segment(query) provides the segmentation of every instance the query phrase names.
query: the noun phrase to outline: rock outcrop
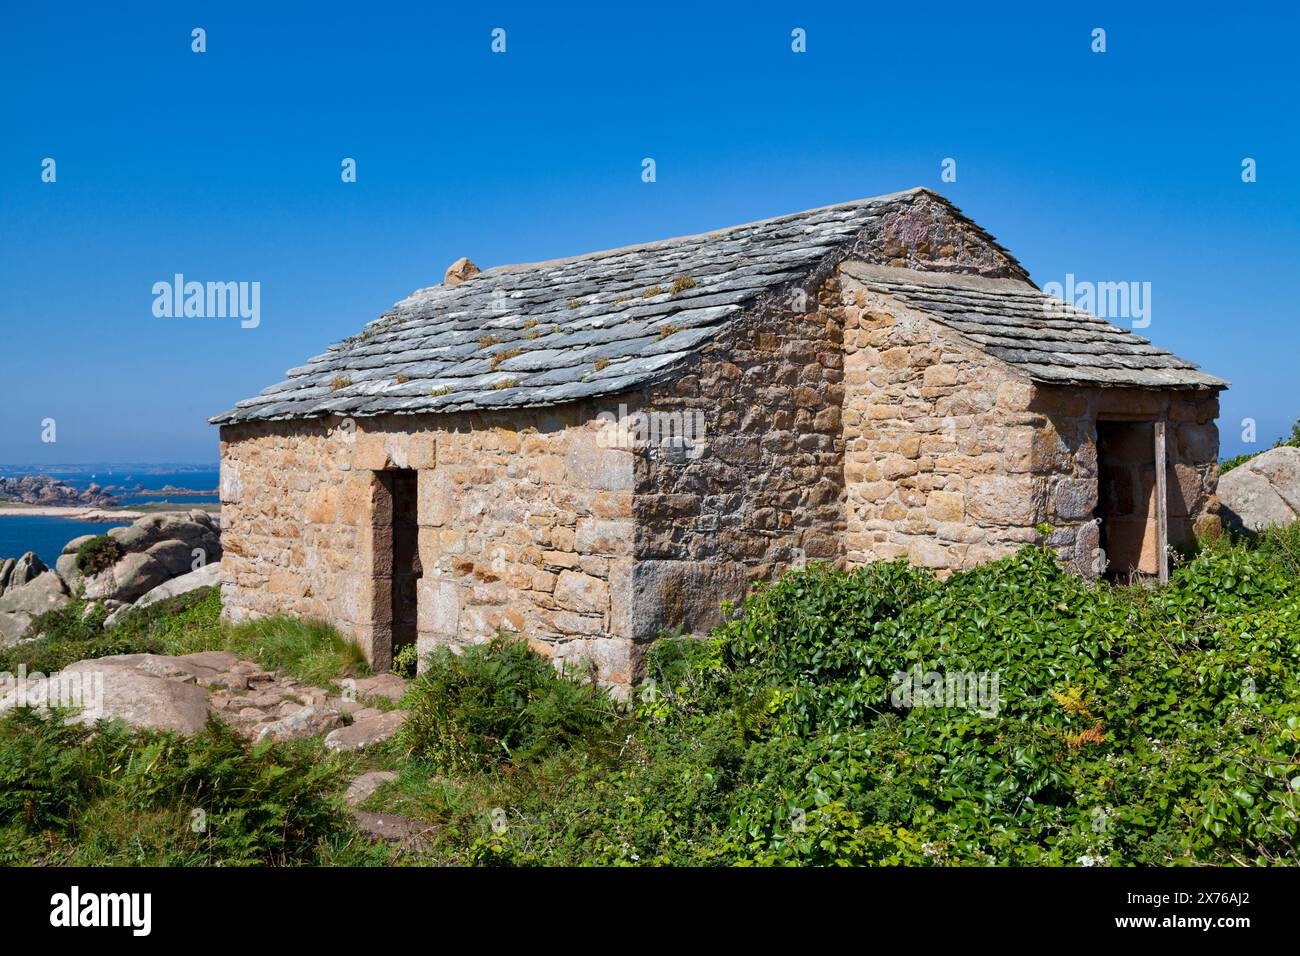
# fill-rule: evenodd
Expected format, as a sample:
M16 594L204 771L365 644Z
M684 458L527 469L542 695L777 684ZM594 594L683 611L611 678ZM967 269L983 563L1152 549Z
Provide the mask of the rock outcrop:
M360 701L261 667L223 650L176 656L149 654L118 655L76 662L49 679L63 687L76 689L83 708L72 719L82 723L119 719L134 727L193 734L214 716L253 741L282 741L327 734L326 745L337 751L354 751L390 738L401 727L406 711L381 711ZM0 686L0 713L22 703L17 687ZM391 677L376 689L376 697L385 697L406 686L402 678Z
M1231 527L1252 531L1289 523L1300 517L1300 447L1283 446L1264 452L1222 476L1218 485L1218 496L1224 521Z
M211 563L172 579L149 591L136 602L135 607L145 607L162 600L190 592L199 588L217 586L220 580L220 563Z
M12 588L18 588L28 583L49 569L34 552L28 551L19 558L6 558L0 565L0 596Z
M196 673L211 671L210 667L184 667L185 658L170 659L156 655L121 655L77 662L64 669L60 676L66 680L70 674L83 675L83 680L102 674L102 702L99 707L85 710L75 718L78 722L92 723L100 719L119 719L135 727L191 734L203 728L210 714L207 690L197 684Z
M372 795L385 784L397 778L398 774L392 771L367 771L352 780L344 796L344 802L349 806L354 807L362 803Z
M145 516L128 526L110 529L108 536L122 552L112 566L88 574L79 564L75 550L88 539L83 537L70 542L56 564L57 570L70 589L84 582L83 596L90 601L116 601L132 604L163 584L219 562L222 554L219 531L213 517L201 509L182 513L162 513Z
M79 489L59 479L43 475L27 475L19 477L0 477L0 499L36 505L110 507L119 505L118 499L93 482L85 489Z
M207 512L197 509L186 512L167 512L148 515L127 526L110 529L106 536L113 543L104 551L110 564L96 568L81 568L80 547L101 535L84 535L68 541L52 572L33 552L0 561L0 647L9 646L26 636L30 623L39 614L65 606L78 591L86 601L110 609L107 625L115 624L135 603L145 606L175 595L218 584L222 548L217 521Z
M67 587L55 572L45 570L20 586L8 588L0 598L0 647L10 646L22 638L33 619L48 611L58 609L69 603L71 599Z
M327 749L342 752L355 751L388 740L398 732L407 716L407 712L402 710L394 710L377 714L361 720L356 720L348 726L333 730L326 737L324 742Z

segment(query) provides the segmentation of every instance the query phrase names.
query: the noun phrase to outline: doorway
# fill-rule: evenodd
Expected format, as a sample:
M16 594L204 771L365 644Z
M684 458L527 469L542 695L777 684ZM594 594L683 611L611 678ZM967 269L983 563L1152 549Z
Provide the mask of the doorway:
M377 472L377 480L374 537L375 635L372 665L378 671L388 670L402 648L416 645L418 624L418 588L422 573L418 543L418 472L412 468Z
M1138 577L1160 574L1165 548L1161 540L1164 530L1160 525L1163 509L1157 507L1157 487L1163 488L1163 481L1158 481L1156 465L1156 422L1097 421L1098 503L1094 515L1099 519L1100 545L1106 558L1105 575L1110 580L1128 581Z

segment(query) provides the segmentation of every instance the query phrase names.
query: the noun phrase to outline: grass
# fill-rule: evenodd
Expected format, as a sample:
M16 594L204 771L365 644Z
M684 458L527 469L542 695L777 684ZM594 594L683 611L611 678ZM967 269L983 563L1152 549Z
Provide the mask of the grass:
M128 507L121 509L129 512L150 513L183 513L194 510L205 511L217 517L220 513L220 503L213 503L187 502L183 499L178 501L147 502L136 504L132 504ZM110 511L117 509L105 509Z
M32 672L52 673L78 660L121 654L149 653L179 656L202 651L227 650L271 670L281 670L301 680L324 686L343 678L369 673L361 649L325 622L274 615L234 625L220 620L220 593L218 588L204 588L129 612L114 628L103 629L104 609L76 600L60 610L48 612L34 620L27 633L46 636L0 651L0 670L15 673L20 665Z
M303 620L282 616L269 616L225 628L222 649L259 662L266 668L282 671L306 682L321 685L346 677L368 673L368 666L359 646L347 639L331 626L321 621Z
M1300 579L1300 522L1295 522L1285 526L1269 528L1253 536L1253 542L1262 553L1287 570L1291 576Z

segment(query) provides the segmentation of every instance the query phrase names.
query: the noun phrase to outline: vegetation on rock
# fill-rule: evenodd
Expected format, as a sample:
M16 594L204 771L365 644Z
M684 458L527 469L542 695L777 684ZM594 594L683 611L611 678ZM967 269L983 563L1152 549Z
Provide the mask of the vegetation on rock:
M76 550L78 571L86 575L93 575L113 566L123 554L123 549L115 539L107 535L99 535L82 543Z

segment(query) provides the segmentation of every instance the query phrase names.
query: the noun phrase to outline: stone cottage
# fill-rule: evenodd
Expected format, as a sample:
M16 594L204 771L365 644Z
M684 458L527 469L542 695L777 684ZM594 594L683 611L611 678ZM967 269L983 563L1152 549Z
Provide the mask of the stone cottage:
M719 603L808 560L850 565L902 557L943 574L977 565L1043 538L1081 575L1158 575L1166 552L1216 520L1218 379L1128 331L1044 295L1010 253L939 194L915 189L702 234L541 263L487 269L461 259L442 284L415 292L351 337L287 373L287 379L213 419L220 427L224 607L234 620L277 611L327 619L356 639L379 670L401 649L478 641L502 629L525 635L537 650L619 687L636 680L644 646L666 628L701 630L717 620Z

